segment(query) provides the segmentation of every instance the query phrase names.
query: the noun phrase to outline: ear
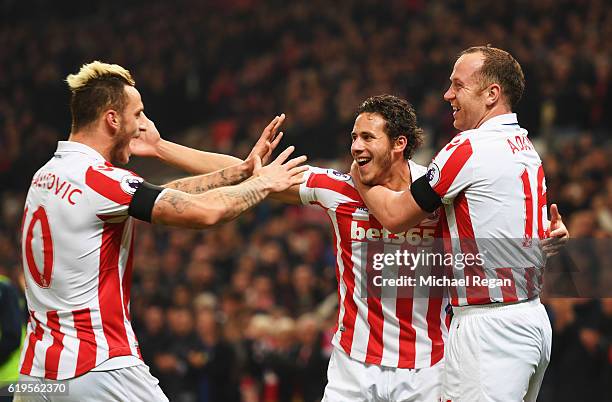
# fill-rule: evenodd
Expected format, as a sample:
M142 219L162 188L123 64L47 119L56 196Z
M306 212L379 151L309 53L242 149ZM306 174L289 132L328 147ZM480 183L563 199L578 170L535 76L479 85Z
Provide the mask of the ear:
M394 140L393 149L394 152L398 152L402 154L407 145L407 137L403 135L401 135Z
M492 106L496 104L500 99L501 95L501 88L499 84L494 83L494 84L489 85L489 86L486 90L486 105L488 106Z
M118 130L121 122L119 113L112 109L110 109L104 112L104 120L106 125L114 132Z

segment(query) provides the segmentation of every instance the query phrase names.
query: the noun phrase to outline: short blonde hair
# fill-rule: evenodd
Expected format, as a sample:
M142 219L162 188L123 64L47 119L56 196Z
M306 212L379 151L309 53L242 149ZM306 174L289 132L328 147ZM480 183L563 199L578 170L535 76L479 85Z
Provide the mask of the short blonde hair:
M94 61L83 65L77 74L71 74L67 76L66 81L70 89L73 93L87 86L91 81L107 77L120 77L129 85L134 86L135 82L128 70L117 64L109 64L98 61Z
M69 88L72 93L70 106L72 117L72 131L76 131L95 121L104 110L111 108L122 112L126 104L125 85L135 86L135 81L128 70L116 64L110 64L97 61L82 65L78 73L68 75L66 79Z

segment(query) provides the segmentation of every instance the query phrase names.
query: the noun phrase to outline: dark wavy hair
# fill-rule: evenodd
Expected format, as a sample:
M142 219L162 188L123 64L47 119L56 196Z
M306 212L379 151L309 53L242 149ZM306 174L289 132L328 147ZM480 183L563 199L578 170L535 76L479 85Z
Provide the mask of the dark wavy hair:
M417 125L417 120L415 111L411 104L405 100L392 95L385 94L367 98L359 107L357 111L357 116L363 113L376 113L382 116L386 122L385 127L385 131L392 141L403 135L407 138L407 144L404 150L404 155L405 159L410 159L416 150L423 142L423 131Z

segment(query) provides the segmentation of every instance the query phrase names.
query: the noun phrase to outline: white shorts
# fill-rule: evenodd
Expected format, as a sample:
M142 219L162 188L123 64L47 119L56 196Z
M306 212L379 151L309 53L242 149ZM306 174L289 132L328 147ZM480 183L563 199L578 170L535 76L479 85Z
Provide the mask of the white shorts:
M27 395L15 396L14 402L45 402L49 401L66 402L123 402L127 401L134 402L165 402L169 401L159 386L157 379L150 374L148 366L142 365L106 371L91 371L79 377L60 381L49 380L44 378L20 375L18 382L44 384L67 383L67 395L58 396L48 395Z
M328 367L328 383L326 387L322 402L439 402L441 394L441 385L444 365L443 360L432 367L420 369L409 369L395 368L363 363L349 357L344 351L334 348Z
M488 305L453 308L454 313L445 350L445 369L443 385L443 401L460 402L535 402L550 358L552 342L552 331L549 319L545 309L538 298L531 301L509 305L495 306Z

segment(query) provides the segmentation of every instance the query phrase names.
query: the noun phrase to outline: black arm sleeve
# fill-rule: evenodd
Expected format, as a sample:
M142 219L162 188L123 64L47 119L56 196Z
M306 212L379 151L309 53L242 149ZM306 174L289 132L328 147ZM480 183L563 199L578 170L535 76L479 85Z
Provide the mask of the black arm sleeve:
M128 210L128 215L140 220L151 222L151 217L154 204L158 196L164 189L164 188L146 182L142 182L134 194L130 203Z
M437 193L432 189L426 176L422 176L411 184L411 192L416 202L423 210L431 213L435 211L442 204L441 199Z

